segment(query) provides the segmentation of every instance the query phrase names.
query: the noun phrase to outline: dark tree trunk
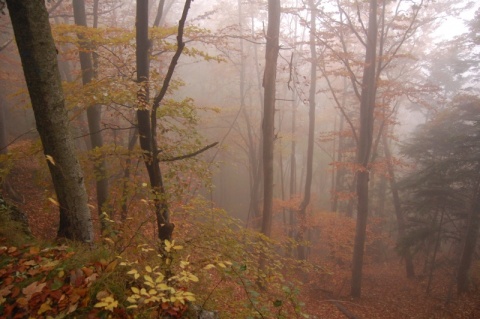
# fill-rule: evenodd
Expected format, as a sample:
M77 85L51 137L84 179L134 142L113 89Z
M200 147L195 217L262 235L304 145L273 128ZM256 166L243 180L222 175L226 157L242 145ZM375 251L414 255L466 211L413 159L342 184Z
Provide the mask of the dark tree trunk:
M144 152L144 160L148 174L151 188L155 198L155 210L157 222L158 236L159 240L170 240L172 236L174 225L170 222L166 195L158 158L158 152L154 135L156 133L151 125L151 118L156 115L150 113L149 106L149 57L150 41L148 37L148 0L137 0L136 41L137 45L136 52L137 74L137 80L141 87L137 95L139 103L137 114L140 144L141 148Z
M464 244L457 273L457 293L462 294L468 292L468 273L470 269L475 252L476 247L477 243L480 224L480 182L476 189L474 201L469 216L467 224L467 229L464 240Z
M57 62L55 45L52 37L48 14L43 1L22 1L8 0L7 3L23 67L25 77L36 121L36 125L42 142L60 208L60 224L58 236L85 242L93 242L93 228L85 190L83 173L75 154L75 148L69 130L69 122Z
M370 155L373 139L373 126L374 118L373 113L375 105L376 89L376 74L375 69L376 63L377 21L377 0L370 0L369 19L368 34L367 34L365 63L362 84L360 112L360 123L359 142L357 152L357 196L358 200L357 205L357 217L352 266L351 296L356 297L361 297L361 288L363 264L364 250L368 214L369 178L369 169Z
M276 90L276 71L279 48L279 40L280 18L281 11L279 0L268 0L268 22L265 63L265 69L263 82L264 92L264 107L263 130L263 159L264 181L264 197L262 227L261 232L270 238L272 226L273 204L273 166L274 134L275 98Z
M162 241L171 240L174 227L170 220L167 195L165 189L158 156L159 152L156 140L156 136L157 118L156 113L162 101L166 94L176 66L185 46L183 39L183 35L185 24L192 0L186 0L181 18L179 21L177 37L177 48L169 66L162 85L159 92L153 100L152 107L152 112L149 111L149 86L148 82L149 76L149 55L150 41L148 37L148 0L137 0L136 45L137 80L141 87L137 95L139 103L137 114L140 144L144 154L144 160L149 177L151 190L154 197L155 210L157 222L158 234L158 238Z
M382 139L385 155L387 162L387 167L389 175L389 179L390 187L392 194L395 213L397 221L397 225L398 235L397 242L401 239L405 237L406 232L405 221L401 205L400 198L396 181L394 167L393 168L392 157L389 148L387 138L385 133L382 133ZM405 259L406 272L407 278L414 278L414 267L411 253L408 249L404 257Z
M306 209L310 202L311 196L311 190L313 174L313 159L314 143L315 123L316 91L317 69L316 64L317 60L316 45L315 36L316 38L316 8L312 0L310 0L309 4L311 12L310 31L310 43L311 63L309 97L309 121L308 134L307 157L306 177L305 181L304 196L299 209L299 222L300 228L297 238L299 242L298 251L298 258L301 260L306 260L306 248L304 244L302 244L306 230Z
M101 114L102 112L101 105L96 104L87 106L87 116L90 136L91 150L100 152L98 156L93 157L94 165L94 172L96 179L96 184L97 206L98 213L101 223L102 231L106 228L105 220L102 214L106 204L108 195L108 179L106 175L106 164L104 156L100 153L103 146L103 138L101 132ZM91 54L87 52L91 49L82 33L78 35L80 42L80 62L82 73L82 81L83 85L87 85L92 82L95 72ZM73 0L73 8L75 24L81 26L87 27L85 7L84 0Z

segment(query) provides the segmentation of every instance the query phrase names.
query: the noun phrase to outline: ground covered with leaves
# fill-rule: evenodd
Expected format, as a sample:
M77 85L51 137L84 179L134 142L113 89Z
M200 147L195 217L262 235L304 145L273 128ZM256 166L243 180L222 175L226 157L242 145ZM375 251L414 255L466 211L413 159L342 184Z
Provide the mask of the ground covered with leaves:
M132 219L138 223L114 231L93 246L87 246L66 242L53 242L57 225L57 209L44 194L49 191L42 172L30 158L17 160L17 167L11 174L12 182L25 199L17 205L28 214L34 239L23 236L13 225L2 220L0 236L0 318L157 318L161 316L172 318L188 317L188 308L195 304L206 309L218 311L220 318L319 318L382 319L413 318L424 319L439 318L480 319L480 294L476 292L460 297L455 296L453 267L441 267L435 271L429 293L426 293L428 277L422 273L410 281L405 278L402 262L393 252L378 258L378 253L367 250L368 256L364 271L362 299L349 298L349 236L353 228L346 220L320 214L315 222L329 228L322 233L332 241L320 237L325 247L312 247L311 256L319 256L308 264L297 264L281 256L286 250L279 245L270 252L263 250L262 245L269 242L254 237L218 211L211 210L208 203L196 202L176 208L177 223L176 234L179 244L171 242L160 260L157 251L148 245L152 237L151 228L142 220L146 207L132 205ZM379 241L387 243L383 250L393 251L392 243L371 231L372 245ZM267 255L267 272L258 272L258 256ZM168 265L162 263L166 255L169 259ZM138 236L144 229L146 236ZM420 259L416 266L421 269Z

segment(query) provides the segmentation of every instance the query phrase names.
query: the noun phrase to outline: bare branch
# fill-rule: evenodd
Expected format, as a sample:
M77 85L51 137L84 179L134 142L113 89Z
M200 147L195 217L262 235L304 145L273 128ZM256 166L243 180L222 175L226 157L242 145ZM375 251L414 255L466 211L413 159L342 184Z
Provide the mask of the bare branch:
M169 158L159 159L160 162L171 162L179 160L181 160L193 157L204 152L205 151L217 145L220 142L215 142L211 144L206 146L203 148L195 152L188 154L176 157Z

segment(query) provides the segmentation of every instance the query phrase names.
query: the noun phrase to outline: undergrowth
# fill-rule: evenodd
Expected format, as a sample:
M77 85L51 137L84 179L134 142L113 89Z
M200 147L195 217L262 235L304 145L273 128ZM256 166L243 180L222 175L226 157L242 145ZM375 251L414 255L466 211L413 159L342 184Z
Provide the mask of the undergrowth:
M122 222L109 219L110 229L94 247L71 242L60 245L14 236L16 227L21 227L15 222L3 219L0 228L0 313L13 318L69 318L84 317L107 318L194 318L198 309L217 312L220 318L297 318L308 317L303 311L303 305L298 301L300 283L295 280L300 272L304 273L313 269L308 265L285 257L286 245L271 240L254 231L246 229L220 209L212 208L210 203L197 197L187 205L178 205L173 217L177 225L174 240L160 243L152 239L147 229L148 225L140 218L132 218Z

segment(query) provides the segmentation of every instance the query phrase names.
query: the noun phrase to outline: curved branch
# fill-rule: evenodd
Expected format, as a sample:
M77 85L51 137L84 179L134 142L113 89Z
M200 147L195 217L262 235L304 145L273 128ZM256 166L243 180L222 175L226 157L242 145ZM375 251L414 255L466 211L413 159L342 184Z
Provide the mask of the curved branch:
M161 159L158 160L161 162L171 162L179 160L181 160L193 157L204 152L205 151L217 145L218 143L219 142L215 142L211 144L206 146L203 148L195 152L188 154L176 157Z

